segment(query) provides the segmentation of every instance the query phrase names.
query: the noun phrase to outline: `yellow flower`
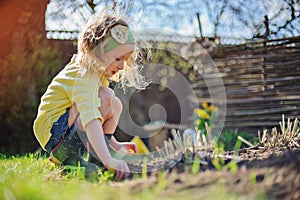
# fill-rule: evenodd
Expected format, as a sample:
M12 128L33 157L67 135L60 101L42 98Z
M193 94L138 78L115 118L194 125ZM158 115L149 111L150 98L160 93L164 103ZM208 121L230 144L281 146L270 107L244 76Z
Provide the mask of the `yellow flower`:
M199 126L201 124L201 120L199 119L197 119L195 123L196 123L196 126Z
M207 102L202 102L202 106L203 108L207 108L208 105Z
M195 111L194 112L199 116L206 119L210 119L210 115L205 111L201 109L195 109Z

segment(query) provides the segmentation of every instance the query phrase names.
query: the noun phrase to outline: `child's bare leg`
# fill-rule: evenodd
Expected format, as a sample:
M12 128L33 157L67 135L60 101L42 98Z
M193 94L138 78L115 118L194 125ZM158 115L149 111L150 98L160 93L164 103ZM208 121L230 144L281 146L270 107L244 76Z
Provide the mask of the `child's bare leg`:
M121 101L116 97L114 92L112 89L103 87L99 89L99 96L101 100L101 106L99 109L104 119L103 128L104 133L107 134L113 134L115 131L117 127L120 116L123 108L122 105ZM111 147L116 150L120 149L121 147L118 141L113 137L111 137L110 144Z
M120 100L116 97L114 92L112 89L105 87L101 87L99 90L99 96L101 100L101 105L99 109L104 119L103 128L104 133L107 134L113 134L115 131L117 127L118 123L122 110L122 104Z
M101 100L101 105L99 108L99 110L101 114L104 119L103 128L104 133L108 134L112 134L115 132L122 110L122 104L120 100L115 95L113 90L109 88L105 87L101 87L99 90L99 97ZM80 117L76 117L80 115L77 109L76 104L73 104L71 108L70 107L68 122L70 128L77 118L77 125L79 129L83 131L82 123L81 122Z

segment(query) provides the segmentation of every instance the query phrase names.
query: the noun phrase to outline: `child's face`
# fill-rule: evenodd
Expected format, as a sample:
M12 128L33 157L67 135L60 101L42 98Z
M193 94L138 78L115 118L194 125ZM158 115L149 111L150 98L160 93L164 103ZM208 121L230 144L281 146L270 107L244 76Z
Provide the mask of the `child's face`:
M103 74L106 78L109 78L116 74L118 71L124 69L124 63L130 56L133 53L134 49L134 44L123 44L125 45L121 45L115 49L104 54L106 62L107 67Z

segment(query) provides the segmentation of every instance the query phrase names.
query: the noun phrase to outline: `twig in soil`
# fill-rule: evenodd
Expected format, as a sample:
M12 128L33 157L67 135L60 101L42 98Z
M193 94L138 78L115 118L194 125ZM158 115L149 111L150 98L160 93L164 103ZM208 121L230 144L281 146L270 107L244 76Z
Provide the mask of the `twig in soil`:
M165 139L164 144L167 156L170 155L168 148L168 145L166 140Z
M246 144L250 147L256 147L254 145L242 137L241 136L237 136L239 137L236 139L238 139Z

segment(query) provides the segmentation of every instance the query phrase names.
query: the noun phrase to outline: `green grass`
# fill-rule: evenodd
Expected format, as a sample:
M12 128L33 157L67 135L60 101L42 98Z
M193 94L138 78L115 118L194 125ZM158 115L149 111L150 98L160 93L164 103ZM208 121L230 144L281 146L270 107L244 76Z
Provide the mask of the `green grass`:
M141 199L145 200L152 199L197 199L202 198L215 199L216 195L223 198L238 199L235 193L227 193L225 188L218 185L208 185L209 193L205 192L207 188L187 188L178 190L170 189L176 185L172 179L166 177L164 172L158 173L158 179L154 183L147 185L152 181L142 176L137 177L132 181L125 181L117 182L111 181L111 174L103 174L100 178L100 182L92 183L85 180L81 168L79 168L67 173L62 173L62 168L57 166L53 166L47 158L42 156L36 156L32 153L24 156L7 157L0 154L0 199L6 199L10 200L15 199L42 200L53 199L88 199L117 199L126 200ZM187 174L187 178L191 180L194 179L195 174ZM134 188L128 186L136 180Z
M3 157L0 160L0 195L0 199L25 199L29 199L33 200L36 199L99 199L99 197L104 199L113 198L117 198L126 199L126 193L122 192L122 188L118 188L118 192L115 192L116 188L109 187L108 182L101 181L95 185L84 180L81 172L73 172L65 175L61 175L61 168L53 166L46 158L35 158L33 154L29 154L28 156L7 158Z
M47 158L41 157L36 158L33 153L25 156L8 157L4 156L0 157L0 199L31 199L29 200L42 199L146 199L151 199L158 198L159 193L157 189L149 189L142 191L129 191L128 188L121 186L126 186L126 181L115 183L117 182L110 181L110 174L104 174L100 177L100 181L96 183L91 183L85 180L82 172L79 167L79 171L74 170L72 172L62 175L62 168L60 167L54 166L49 162ZM160 183L158 187L162 187Z

